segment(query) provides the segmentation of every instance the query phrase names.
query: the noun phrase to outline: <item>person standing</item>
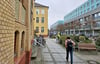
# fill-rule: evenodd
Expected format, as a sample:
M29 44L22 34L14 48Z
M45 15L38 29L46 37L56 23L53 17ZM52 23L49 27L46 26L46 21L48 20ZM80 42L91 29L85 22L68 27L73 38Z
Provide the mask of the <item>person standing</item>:
M65 41L66 53L66 57L67 63L69 58L69 52L70 54L71 60L71 64L73 64L73 47L75 44L76 43L69 38L71 37L67 37Z

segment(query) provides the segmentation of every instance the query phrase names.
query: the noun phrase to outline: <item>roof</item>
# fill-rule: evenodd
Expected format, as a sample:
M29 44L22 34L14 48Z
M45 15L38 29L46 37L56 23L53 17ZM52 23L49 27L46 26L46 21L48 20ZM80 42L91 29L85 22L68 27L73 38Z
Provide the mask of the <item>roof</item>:
M45 7L49 8L50 7L37 3L35 3L35 7Z

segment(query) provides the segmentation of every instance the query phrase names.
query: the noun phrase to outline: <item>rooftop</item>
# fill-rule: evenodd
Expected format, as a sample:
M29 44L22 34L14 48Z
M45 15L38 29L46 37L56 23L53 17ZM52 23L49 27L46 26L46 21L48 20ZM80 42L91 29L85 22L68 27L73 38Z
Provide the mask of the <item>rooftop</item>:
M35 1L35 7L45 7L50 8L47 6L43 5L39 3L36 3Z

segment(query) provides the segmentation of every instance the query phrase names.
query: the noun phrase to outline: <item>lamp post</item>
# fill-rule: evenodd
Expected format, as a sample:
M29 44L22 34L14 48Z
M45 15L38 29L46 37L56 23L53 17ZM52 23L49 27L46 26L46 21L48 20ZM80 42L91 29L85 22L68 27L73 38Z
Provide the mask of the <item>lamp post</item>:
M86 37L86 35L85 24L84 22L83 24L83 30Z

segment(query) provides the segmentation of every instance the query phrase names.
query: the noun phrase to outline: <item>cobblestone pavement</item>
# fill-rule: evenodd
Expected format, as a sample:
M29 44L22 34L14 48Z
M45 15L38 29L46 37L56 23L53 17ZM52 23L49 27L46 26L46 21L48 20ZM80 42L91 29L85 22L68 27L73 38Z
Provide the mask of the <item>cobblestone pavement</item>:
M41 64L70 64L70 59L69 62L66 62L66 58L65 60L66 56L66 53L65 48L64 48L58 44L56 42L54 39L51 39L47 38L46 40L46 44L47 44L45 48L43 48L42 53L42 59L43 63ZM81 59L74 54L74 63L72 64L89 64L87 62Z

